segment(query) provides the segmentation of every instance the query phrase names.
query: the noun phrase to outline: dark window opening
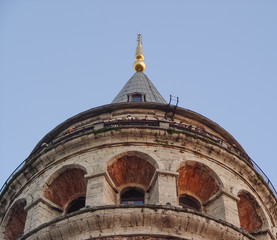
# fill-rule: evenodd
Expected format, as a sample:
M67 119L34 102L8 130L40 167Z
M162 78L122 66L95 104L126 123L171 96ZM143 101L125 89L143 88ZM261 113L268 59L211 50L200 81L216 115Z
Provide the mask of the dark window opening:
M132 97L132 102L142 102L142 95L140 94L133 94Z
M185 194L184 194L179 197L179 205L183 207L184 208L192 209L198 211L200 211L201 207L201 206L198 200L197 200L193 197L189 195Z
M144 204L144 191L140 189L136 188L127 188L121 195L121 204L127 205L130 204L138 205L140 204Z
M85 207L85 197L80 197L74 200L69 204L67 209L67 213L70 213L80 210L80 209Z

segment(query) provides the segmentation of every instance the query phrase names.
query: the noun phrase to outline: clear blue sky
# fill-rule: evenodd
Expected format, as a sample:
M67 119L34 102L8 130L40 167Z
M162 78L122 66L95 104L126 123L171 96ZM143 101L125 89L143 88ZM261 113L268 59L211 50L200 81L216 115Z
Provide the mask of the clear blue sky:
M134 1L48 0L0 0L0 162L0 182L1 186L9 175L30 153L40 139L57 125L72 116L90 108L110 103L133 73L132 67L136 44L137 33L142 33L146 68L145 72L167 101L170 94L180 97L180 106L197 112L218 123L235 137L249 154L259 165L277 187L277 159L276 155L277 141L277 81L277 1L246 0L222 1L204 0L200 1L170 0Z

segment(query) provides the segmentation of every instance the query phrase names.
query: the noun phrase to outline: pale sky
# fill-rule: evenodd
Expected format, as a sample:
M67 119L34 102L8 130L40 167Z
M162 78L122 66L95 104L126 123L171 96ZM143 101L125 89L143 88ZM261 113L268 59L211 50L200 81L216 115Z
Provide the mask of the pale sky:
M219 1L211 0L179 0L126 1L58 0L0 0L0 134L0 182L1 186L17 166L26 159L41 138L63 121L85 110L110 103L134 72L132 68L136 45L137 34L141 32L146 66L145 73L168 102L170 94L180 97L179 106L198 112L220 125L236 138L249 155L264 171L277 188L277 159L275 150L277 149L277 91L277 1L245 0Z

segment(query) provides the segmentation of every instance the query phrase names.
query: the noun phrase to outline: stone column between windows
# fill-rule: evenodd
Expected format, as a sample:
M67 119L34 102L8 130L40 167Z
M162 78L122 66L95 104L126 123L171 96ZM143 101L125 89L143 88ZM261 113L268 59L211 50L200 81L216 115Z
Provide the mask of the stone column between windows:
M215 195L210 198L207 202L203 203L203 205L205 209L205 213L211 216L216 217L223 220L228 222L238 227L240 227L240 223L238 213L237 203L239 200L239 198L232 194L222 189Z
M62 215L63 211L63 209L62 208L46 199L42 198L38 198L38 199L27 206L25 208L26 213L27 211L27 216L25 226L24 233L26 233L36 228L41 225L54 219Z
M86 206L91 206L89 207L114 204L116 203L116 196L117 190L112 181L106 173L107 172L103 172L89 176L85 176L87 183L86 204Z
M177 193L177 189L176 185L179 174L175 172L165 171L156 170L156 171L152 179L148 189L147 192L146 204L153 204L164 205L169 204L173 206L177 206L178 204Z

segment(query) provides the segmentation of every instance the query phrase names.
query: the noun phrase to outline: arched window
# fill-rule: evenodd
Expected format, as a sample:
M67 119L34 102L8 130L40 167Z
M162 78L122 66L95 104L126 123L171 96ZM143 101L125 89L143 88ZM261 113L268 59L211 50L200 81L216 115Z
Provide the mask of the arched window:
M70 213L80 210L80 209L85 207L85 198L86 197L82 196L78 198L73 200L68 206L67 209L67 213Z
M144 195L145 195L143 190L138 188L131 187L131 188L124 189L121 194L121 196L120 203L125 205L132 204L136 205L143 204L144 204Z
M260 231L262 228L264 223L262 219L265 218L261 208L253 196L249 193L245 191L241 191L238 195L239 199L240 199L237 204L238 208L238 211L241 227L250 233Z
M125 204L144 204L145 200L145 191L148 189L155 172L155 167L145 159L152 160L149 156L145 154L141 153L131 153L121 154L110 161L107 167L107 172L111 180L119 191L118 195L119 199L118 203Z
M198 211L202 210L201 209L201 205L198 200L191 196L186 194L182 194L179 198L179 205L185 208L192 209Z
M5 235L4 239L12 240L16 240L20 238L20 237L24 232L25 224L27 216L27 212L24 210L26 205L26 201L25 199L21 199L15 203L9 212L9 216L5 227Z
M86 196L86 182L84 176L86 173L85 171L79 168L74 168L67 167L63 168L58 172L45 184L44 193L45 198L59 206L65 211L68 207L68 202L71 202L72 199L76 199L77 196Z
M220 183L219 179L215 173L208 167L203 164L196 162L188 161L176 171L179 172L178 183L177 183L179 198L187 194L195 196L201 203L205 203L210 198L218 192L220 188Z

